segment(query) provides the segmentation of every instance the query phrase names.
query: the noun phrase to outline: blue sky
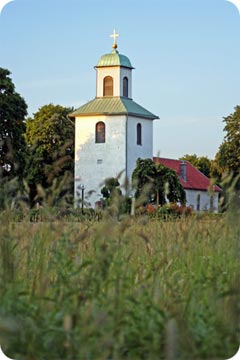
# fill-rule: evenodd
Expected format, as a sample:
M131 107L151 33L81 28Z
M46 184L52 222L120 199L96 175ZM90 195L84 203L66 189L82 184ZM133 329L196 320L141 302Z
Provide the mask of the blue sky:
M240 16L234 5L224 0L150 0L146 1L132 0L111 1L107 0L15 0L4 7L0 19L0 67L9 69L17 91L24 97L28 105L29 115L35 112L42 106L50 103L78 107L95 97L96 77L94 67L101 55L111 51L112 40L109 36L115 27L120 34L118 41L118 51L129 57L135 69L133 73L133 99L161 118L154 123L154 156L159 151L162 157L177 158L187 153L214 158L219 146L223 139L223 117L233 112L235 106L240 104Z

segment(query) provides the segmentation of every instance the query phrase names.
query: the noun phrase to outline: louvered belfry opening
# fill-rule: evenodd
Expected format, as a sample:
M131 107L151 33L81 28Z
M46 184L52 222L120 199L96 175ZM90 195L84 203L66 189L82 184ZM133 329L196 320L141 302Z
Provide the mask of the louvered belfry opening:
M103 85L103 96L113 96L113 78L110 76L106 76L103 81L104 82Z

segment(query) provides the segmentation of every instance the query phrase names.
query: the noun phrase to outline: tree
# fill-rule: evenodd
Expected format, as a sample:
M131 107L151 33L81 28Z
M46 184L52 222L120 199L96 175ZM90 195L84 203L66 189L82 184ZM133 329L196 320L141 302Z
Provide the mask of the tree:
M220 146L218 151L213 162L211 171L212 175L220 180L223 175L230 175L234 178L238 177L240 173L240 106L235 106L235 112L226 117L222 118L225 123L224 131L226 131L226 136L225 134L224 140Z
M115 215L119 216L121 214L130 214L131 208L132 199L131 199L126 192L124 196L120 188L120 184L118 180L118 178L112 178L114 177L110 178L106 178L104 182L104 186L101 190L101 192L103 196L103 205L104 207L109 209L111 215Z
M138 198L141 196L145 197L144 203L154 202L161 205L165 204L167 199L171 202L179 202L183 205L186 201L186 197L184 189L180 182L176 173L174 170L168 168L161 164L155 164L152 159L142 159L138 158L132 177L133 182L136 188L135 197Z
M211 177L215 179L217 184L221 185L222 178L224 175L224 174L228 175L228 168L226 164L226 144L225 142L220 145L219 150L215 156L215 158L211 163Z
M9 70L0 68L0 171L1 179L5 178L9 180L17 176L17 177L22 178L25 165L25 158L26 144L24 136L25 130L25 124L24 120L27 114L27 106L24 99L15 91L15 87L9 76L11 74Z
M189 162L206 176L209 177L210 177L211 161L208 157L205 156L199 157L195 154L191 155L187 154L182 157L178 159L183 160L184 160Z
M232 196L235 192L240 190L240 106L236 106L234 113L228 116L223 118L225 125L224 130L226 133L224 140L220 146L211 167L211 174L221 186L223 190L221 198L222 208L224 211L232 201ZM239 208L239 197L238 195L234 198L238 203Z
M26 140L29 147L28 166L27 164L26 178L30 188L31 202L33 206L37 193L37 187L40 185L45 191L57 186L56 181L60 184L63 178L68 179L63 193L57 195L56 202L60 196L73 191L74 152L74 123L68 118L68 114L73 110L59 105L48 104L42 107L35 113L33 118L27 119L26 126ZM54 200L51 205L55 204ZM65 177L68 173L68 178Z
M185 191L179 180L179 179L175 171L166 167L165 166L160 164L156 164L156 179L155 179L157 195L156 197L157 201L157 203L162 205L162 204L166 203L166 196L169 201L170 202L175 203L180 202L181 204L185 204L186 202L186 196Z
M156 168L154 162L150 159L142 159L138 158L136 164L136 166L133 172L132 177L132 181L135 188L136 188L135 197L138 198L146 192L147 192L147 198L149 198L151 192L154 187L154 180L156 176Z
M226 131L226 135L225 135L223 143L220 145L219 150L217 156L218 162L223 171L226 170L231 173L235 176L238 176L240 172L240 106L235 106L235 112L226 117L223 118L225 123L224 131Z

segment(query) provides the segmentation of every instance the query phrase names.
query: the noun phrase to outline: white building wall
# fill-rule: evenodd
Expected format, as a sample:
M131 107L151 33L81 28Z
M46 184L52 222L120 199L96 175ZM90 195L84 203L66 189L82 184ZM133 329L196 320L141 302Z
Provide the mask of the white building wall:
M85 193L86 197L89 191L94 191L88 200L91 207L95 207L95 202L99 200L102 196L100 191L103 186L104 180L109 177L116 177L120 171L125 170L126 166L126 116L102 116L82 117L76 117L75 134L75 199L77 198L77 194L79 185L83 183L86 187ZM95 132L96 122L103 121L106 127L106 139L105 143L95 143Z
M153 121L151 120L140 118L129 116L127 119L127 177L131 182L132 173L136 166L136 161L139 157L144 159L148 158L152 159L153 155ZM142 145L137 145L137 125L139 122L142 126Z
M186 201L187 199L186 205L188 206L192 206L195 211L197 211L198 196L200 195L200 205L199 210L202 211L210 211L211 209L211 196L207 191L191 190L185 189L186 195ZM218 212L218 192L215 192L213 196L213 210L214 212Z

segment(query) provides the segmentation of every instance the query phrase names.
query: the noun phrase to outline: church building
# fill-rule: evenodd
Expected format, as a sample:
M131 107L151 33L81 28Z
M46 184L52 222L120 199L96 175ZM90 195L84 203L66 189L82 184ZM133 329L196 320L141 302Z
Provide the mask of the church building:
M134 69L128 57L119 53L117 49L116 39L119 35L114 31L113 37L114 41L112 48L114 49L109 53L102 55L95 67L96 71L96 97L69 115L75 118L75 202L77 203L81 189L85 189L85 194L90 194L87 200L92 208L102 198L101 189L106 178L115 177L122 172L119 182L123 184L126 177L130 180L138 158L152 158L153 154L153 120L158 118L158 117L135 102L132 98L132 70Z

